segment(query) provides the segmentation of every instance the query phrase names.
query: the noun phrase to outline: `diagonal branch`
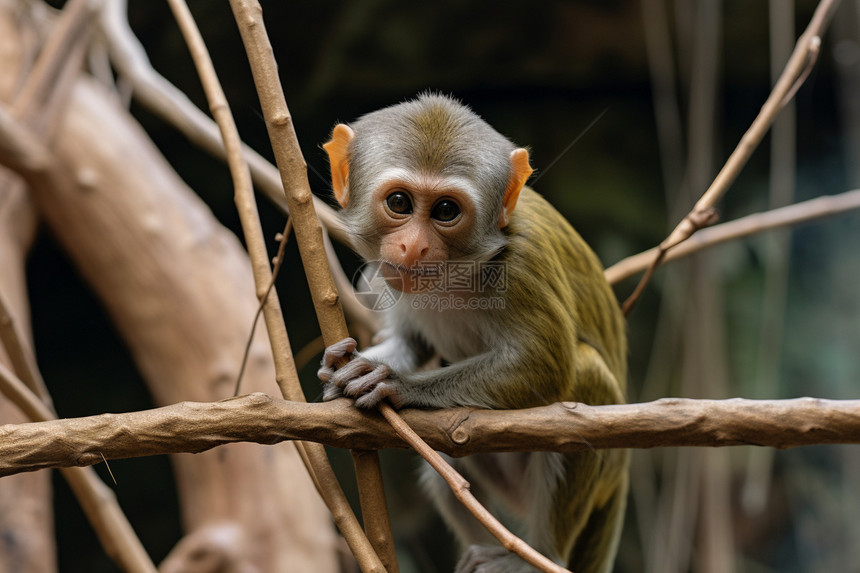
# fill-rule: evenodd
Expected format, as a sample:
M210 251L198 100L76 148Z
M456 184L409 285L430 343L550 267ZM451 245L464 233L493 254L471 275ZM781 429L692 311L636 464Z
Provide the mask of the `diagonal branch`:
M835 195L819 197L787 206L753 214L700 231L665 255L663 262L669 262L721 243L778 228L808 222L817 219L845 213L852 210L860 209L860 188ZM658 246L626 258L607 268L604 273L609 284L615 284L647 269L658 252Z
M170 6L188 45L212 111L221 132L234 185L236 203L249 251L258 297L266 300L263 308L276 368L278 384L284 397L296 401L304 400L293 360L285 324L276 292L271 287L272 275L252 187L249 170L242 155L241 142L225 96L200 33L184 0L169 0ZM347 501L322 448L315 444L296 443L297 448L317 488L330 510L345 539L366 571L383 571L382 565L372 549Z
M192 142L217 158L226 159L225 149L216 124L189 100L187 96L152 68L144 49L132 32L127 19L127 0L112 0L106 3L99 20L100 31L106 40L111 60L121 77L131 84L134 96L143 106L175 127ZM286 213L286 202L277 168L251 148L243 144L242 149L254 182L273 203ZM324 202L315 197L314 202L321 220L329 233L342 243L348 241L336 212Z
M624 314L628 315L644 290L657 266L661 264L669 251L686 240L697 231L716 222L716 205L737 177L767 132L779 113L801 85L816 62L821 43L821 38L839 0L821 0L807 28L800 37L784 70L758 114L710 186L691 210L657 248L650 265L634 291L623 304Z

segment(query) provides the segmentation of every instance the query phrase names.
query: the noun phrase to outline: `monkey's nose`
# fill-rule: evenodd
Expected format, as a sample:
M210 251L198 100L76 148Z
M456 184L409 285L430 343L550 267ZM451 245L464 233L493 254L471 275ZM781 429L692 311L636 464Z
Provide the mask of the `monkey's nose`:
M416 243L403 243L400 245L401 253L401 264L406 267L414 267L423 261L429 252L429 246Z

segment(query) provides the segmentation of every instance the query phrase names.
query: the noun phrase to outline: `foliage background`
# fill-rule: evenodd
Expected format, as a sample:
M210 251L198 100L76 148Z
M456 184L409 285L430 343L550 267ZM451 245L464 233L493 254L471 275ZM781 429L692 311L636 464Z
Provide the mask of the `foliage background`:
M659 242L677 221L667 211L640 3L632 0L519 2L508 1L410 3L385 0L290 2L261 2L314 190L328 196L327 162L320 146L333 125L430 89L456 95L517 144L530 146L537 173L532 183L570 219L607 265ZM779 452L775 457L773 489L764 512L751 517L738 504L748 449L735 447L725 459L733 478L732 523L738 571L846 571L859 562L860 458L857 447L839 446ZM860 343L860 252L860 216L853 214L800 228L793 233L778 389L769 399L809 395L832 398L857 398ZM34 329L41 367L62 417L150 408L151 401L130 358L99 305L50 238L42 234L29 262ZM860 85L860 1L845 0L810 79L797 96L797 199L860 187L860 125L844 112L858 93L847 91L848 80ZM722 22L715 107L714 170L723 163L769 92L768 3L727 0L719 3ZM714 249L707 254L722 301L721 325L703 321L699 328L723 331L728 387L709 397L758 396L756 367L763 303L763 269L767 259L767 237L758 237ZM119 500L156 562L164 556L181 535L168 459L149 458L111 462ZM453 550L441 522L420 501L412 483L415 458L403 452L386 452L384 462L403 571L436 571L450 566ZM269 158L271 154L244 52L227 2L190 1L245 140ZM630 399L636 401L686 393L680 382L681 346L654 346L665 278L661 274L631 318ZM184 179L200 193L223 223L239 231L228 170L134 104L132 110ZM207 107L187 50L164 2L130 1L130 21L157 69L200 106ZM55 481L61 571L114 572L61 478ZM295 247L291 243L279 284L294 351L319 336ZM731 190L720 211L723 221L766 208L769 182L768 138ZM617 571L643 571L646 552L639 532L650 522L631 503ZM689 57L682 37L675 39L681 114L688 106ZM649 392L643 381L654 356L671 365L659 392ZM636 452L658 486L669 478L657 470L672 452ZM262 200L261 211L269 238L282 228L284 218ZM681 0L667 12L682 31L684 15L704 3ZM804 0L795 6L798 34L807 22L816 3ZM302 371L308 398L319 399L313 363ZM333 451L337 464L349 473L350 459ZM632 282L618 286L620 298L631 292ZM343 248L348 271L357 264ZM682 313L697 313L695 306L683 306Z

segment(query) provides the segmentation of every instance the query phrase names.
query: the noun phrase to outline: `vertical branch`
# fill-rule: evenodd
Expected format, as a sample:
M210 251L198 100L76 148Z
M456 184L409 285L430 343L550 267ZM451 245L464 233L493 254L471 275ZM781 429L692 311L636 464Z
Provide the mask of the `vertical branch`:
M258 298L267 297L264 309L264 318L268 329L277 372L277 382L285 398L295 401L304 401L297 375L279 302L274 289L269 289L272 273L270 268L248 168L243 158L241 143L228 104L201 36L184 0L168 0L191 52L209 102L210 108L222 134L236 193L236 202L251 259ZM364 571L383 572L383 566L361 529L329 464L323 447L318 444L296 444L316 486L332 513L335 523L341 531ZM298 234L297 212L291 205L290 210ZM309 190L305 203L313 209Z
M349 336L337 290L333 282L325 251L320 224L315 212L305 164L278 78L277 68L262 18L262 10L258 2L231 0L231 4L248 56L285 192L289 211L293 219L296 238L325 344L330 345ZM398 571L388 516L377 453L353 453L356 464L358 486L362 502L374 504L362 507L365 527L379 557L389 571Z

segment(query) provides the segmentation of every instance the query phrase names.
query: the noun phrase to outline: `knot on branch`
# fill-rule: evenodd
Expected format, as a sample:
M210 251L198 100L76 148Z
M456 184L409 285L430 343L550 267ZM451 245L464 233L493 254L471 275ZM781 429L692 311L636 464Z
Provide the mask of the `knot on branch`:
M471 426L470 419L471 409L459 408L451 412L456 413L447 428L447 433L450 439L453 443L461 446L467 444L471 438Z
M666 252L690 238L694 233L703 228L715 224L719 219L718 210L714 207L706 207L704 208L695 208L685 216L668 238L660 244L657 264L661 261Z

